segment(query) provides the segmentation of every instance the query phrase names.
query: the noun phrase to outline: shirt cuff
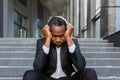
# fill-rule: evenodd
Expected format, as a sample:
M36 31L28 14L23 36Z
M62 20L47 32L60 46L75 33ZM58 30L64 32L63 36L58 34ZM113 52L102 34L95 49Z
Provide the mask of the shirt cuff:
M42 46L44 52L47 54L49 53L49 48L44 45L43 44L43 48Z
M74 43L69 47L69 52L72 53L74 52L76 47Z

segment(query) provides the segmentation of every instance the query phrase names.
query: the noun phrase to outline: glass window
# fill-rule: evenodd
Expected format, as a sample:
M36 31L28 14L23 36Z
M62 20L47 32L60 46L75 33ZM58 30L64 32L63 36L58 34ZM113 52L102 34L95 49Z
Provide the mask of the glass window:
M27 30L24 28L20 28L19 31L19 37L23 38L28 36L25 35L27 34Z
M18 0L25 6L27 6L27 0Z
M20 37L24 38L27 37L27 18L22 15L16 11L14 11L14 37Z
M96 10L95 14L96 14L93 20L94 26L94 37L96 38L100 38L100 17L101 5L101 0L96 0Z
M95 38L100 38L100 18L96 20L95 25Z
M22 15L22 18L21 23L23 27L26 27L26 22L27 24L26 20L27 22L26 17L25 19Z
M18 26L15 22L14 25L14 37L18 37L19 33L18 30L19 32L19 24Z
M101 7L101 0L96 0L96 15L100 13Z
M17 22L15 23L20 24L20 18L17 12L15 10L14 12L14 22Z

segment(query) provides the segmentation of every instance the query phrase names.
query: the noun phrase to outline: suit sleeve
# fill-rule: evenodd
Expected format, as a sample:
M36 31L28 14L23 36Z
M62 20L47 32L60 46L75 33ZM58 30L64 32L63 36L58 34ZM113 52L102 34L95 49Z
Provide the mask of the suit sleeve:
M36 49L36 53L35 58L33 64L33 65L34 70L40 70L41 71L43 69L47 62L47 58L48 54L45 53L42 47L43 47L44 41L44 39L39 40L41 39L37 40Z
M72 53L70 53L73 65L75 66L77 70L83 70L85 68L86 62L84 57L81 53L78 41L76 40L78 39L73 39L74 43L76 47L74 52Z

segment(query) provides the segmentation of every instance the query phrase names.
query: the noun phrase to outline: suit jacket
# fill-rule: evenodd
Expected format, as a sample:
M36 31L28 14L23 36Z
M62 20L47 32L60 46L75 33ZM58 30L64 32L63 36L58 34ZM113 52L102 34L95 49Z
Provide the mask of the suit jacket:
M45 54L42 48L42 47L44 44L45 38L41 38L43 39L38 39L37 42L36 49L36 53L33 65L34 70L37 70L50 76L51 75L55 72L57 63L57 54L55 46L52 42L52 40L50 44L50 49L49 54ZM61 54L60 56L61 60L61 64L63 71L67 74L65 75L70 76L72 72L74 72L75 71L73 67L73 65L75 66L77 70L81 70L82 71L85 67L86 63L85 59L82 54L81 54L79 45L77 39L73 39L74 42L76 46L75 51L72 53L69 52L68 46L66 41L63 42L61 46L61 50L60 54Z

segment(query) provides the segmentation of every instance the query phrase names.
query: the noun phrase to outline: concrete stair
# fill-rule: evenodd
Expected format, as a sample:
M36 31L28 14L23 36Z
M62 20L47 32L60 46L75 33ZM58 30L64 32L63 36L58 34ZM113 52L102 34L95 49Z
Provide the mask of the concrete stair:
M36 46L36 40L38 39L32 38L1 38L0 41L0 80L22 80L22 77L25 71L28 70L33 69L33 67L32 66L35 54ZM87 62L87 68L94 68L96 70L99 80L120 80L120 47L113 47L113 43L108 43L107 40L100 39L96 39L91 38L87 39L78 39L78 40L80 44L80 48L82 53L85 57Z

